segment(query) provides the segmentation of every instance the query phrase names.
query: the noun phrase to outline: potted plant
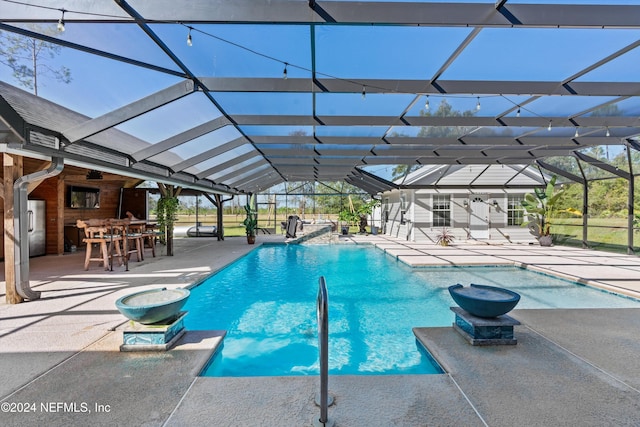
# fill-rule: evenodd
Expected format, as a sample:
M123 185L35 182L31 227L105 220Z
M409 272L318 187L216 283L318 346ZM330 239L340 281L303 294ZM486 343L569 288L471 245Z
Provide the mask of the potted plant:
M453 234L445 227L443 227L441 231L437 234L436 239L436 244L443 246L448 246L453 242L455 238Z
M258 213L254 206L254 195L252 195L246 205L244 206L246 214L246 218L243 222L245 229L248 244L254 244L255 242L258 225Z
M362 204L356 208L351 201L350 195L349 197L349 206L342 209L339 213L338 219L349 224L343 227L343 234L347 234L344 229L348 230L348 226L355 225L359 226L359 233L366 234L367 218L372 212L374 208L380 204L379 200L374 199Z
M341 227L341 233L346 236L349 232L349 227L359 222L360 216L355 212L348 208L344 208L339 212L338 217L339 221L343 223Z
M371 199L359 208L360 218L361 232L366 231L362 228L367 226L367 218L373 214L374 209L380 205L381 201L377 199ZM371 234L378 234L376 229L374 233L375 226L372 222L371 227Z
M521 206L525 209L528 220L521 225L529 227L538 240L541 246L551 246L553 243L553 238L551 234L551 219L555 213L566 212L575 215L581 216L583 214L576 209L570 208L559 210L557 208L557 202L564 193L563 189L556 191L555 186L557 178L554 174L549 181L545 189L534 188L535 194L526 194L525 199L521 202Z

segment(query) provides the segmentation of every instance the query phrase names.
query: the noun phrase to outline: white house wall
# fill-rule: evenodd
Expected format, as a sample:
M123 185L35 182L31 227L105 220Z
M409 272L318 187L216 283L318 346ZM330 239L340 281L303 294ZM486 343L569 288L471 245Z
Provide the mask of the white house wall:
M389 220L384 226L385 234L403 239L418 242L435 242L442 227L433 227L432 198L433 194L450 195L451 219L451 227L447 227L449 231L453 233L457 241L465 241L469 239L469 208L463 205L475 194L487 196L489 223L489 240L519 242L534 242L535 240L526 227L514 226L507 226L507 208L508 194L526 194L524 190L486 190L478 189L471 193L464 189L446 190L420 189L422 190L402 190L406 195L407 204L404 224L401 223L400 200L400 190L395 190L383 194L383 210L385 198L389 200ZM494 199L497 203L497 208L493 203Z
M495 200L499 203L497 209L491 206L490 211L490 226L491 240L505 240L515 242L535 242L536 240L527 227L517 226L507 226L507 212L508 194L526 194L526 192L510 190L509 192L495 194L490 196L491 201Z
M394 192L390 193L384 193L382 200L382 211L383 221L386 220L382 225L382 232L393 237L397 237L397 229L399 222L399 217L400 213L399 208L399 192Z

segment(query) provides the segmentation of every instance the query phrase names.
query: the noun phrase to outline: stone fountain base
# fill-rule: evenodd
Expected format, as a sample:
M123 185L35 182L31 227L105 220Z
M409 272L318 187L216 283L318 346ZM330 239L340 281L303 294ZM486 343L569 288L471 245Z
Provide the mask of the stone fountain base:
M123 343L120 347L120 351L124 352L137 351L165 351L173 347L185 332L184 323L184 318L188 312L183 311L165 321L153 324L143 324L133 321L129 322L123 332Z
M520 322L506 314L491 318L478 317L471 314L459 307L449 307L456 315L453 328L458 332L472 345L476 346L499 345L516 345L517 341L514 336L514 325L520 325Z

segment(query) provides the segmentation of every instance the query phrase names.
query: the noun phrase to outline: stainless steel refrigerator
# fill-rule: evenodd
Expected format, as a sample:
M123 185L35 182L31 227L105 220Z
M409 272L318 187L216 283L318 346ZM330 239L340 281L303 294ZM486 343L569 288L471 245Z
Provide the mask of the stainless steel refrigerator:
M46 208L45 201L41 200L28 200L27 207L28 236L29 242L29 254L31 257L45 255L46 251Z

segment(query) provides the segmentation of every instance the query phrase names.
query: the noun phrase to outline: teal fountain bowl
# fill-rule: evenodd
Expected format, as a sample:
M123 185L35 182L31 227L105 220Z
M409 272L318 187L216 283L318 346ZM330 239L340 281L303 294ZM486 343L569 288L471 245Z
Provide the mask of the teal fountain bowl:
M124 316L131 320L144 324L151 324L158 323L176 316L180 311L186 302L190 294L189 290L180 288L174 289L161 288L161 289L148 290L127 295L120 298L116 301L116 307Z
M516 306L520 299L520 294L504 288L482 285L471 284L469 287L465 287L459 283L448 288L450 294L454 301L463 309L474 316L486 318L496 317L505 314L510 311Z

